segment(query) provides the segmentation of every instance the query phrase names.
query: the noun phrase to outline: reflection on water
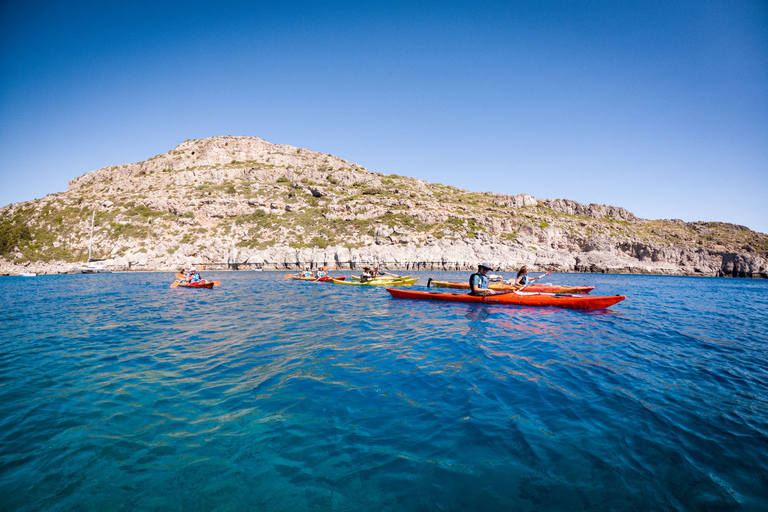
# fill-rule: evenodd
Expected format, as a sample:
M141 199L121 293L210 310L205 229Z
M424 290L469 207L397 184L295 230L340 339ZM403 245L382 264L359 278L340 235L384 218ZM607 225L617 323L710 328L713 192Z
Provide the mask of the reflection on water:
M169 289L171 274L109 274L89 276L44 276L34 281L0 279L0 491L8 510L131 509L230 510L424 510L670 510L759 510L765 506L763 489L767 488L768 417L767 293L766 282L638 276L551 275L549 281L569 285L594 284L599 295L626 294L629 299L605 311L392 300L383 289L347 287L284 280L281 273L205 273L223 284L211 290ZM447 273L443 280L465 279L465 274ZM738 300L721 299L737 290ZM424 283L432 274L417 273Z

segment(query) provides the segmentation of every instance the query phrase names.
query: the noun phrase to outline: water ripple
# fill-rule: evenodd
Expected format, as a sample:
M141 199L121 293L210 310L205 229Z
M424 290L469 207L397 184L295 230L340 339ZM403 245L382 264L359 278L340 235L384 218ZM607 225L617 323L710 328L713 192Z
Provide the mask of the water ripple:
M600 294L626 294L628 299L605 312L392 300L385 290L290 282L277 273L215 273L223 285L212 290L169 289L170 274L135 274L4 278L0 283L0 488L6 510L498 510L763 510L768 486L768 369L767 342L768 282L739 280L597 275L552 275L552 283L596 285ZM446 279L465 279L466 274L448 274Z

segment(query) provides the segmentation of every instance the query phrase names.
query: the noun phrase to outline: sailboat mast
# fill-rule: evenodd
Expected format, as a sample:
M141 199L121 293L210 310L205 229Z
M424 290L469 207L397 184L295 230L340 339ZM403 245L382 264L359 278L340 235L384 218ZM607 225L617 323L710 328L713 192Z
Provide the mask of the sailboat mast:
M92 222L91 229L89 246L88 261L90 264L91 260L91 250L92 246L93 232L95 215L95 211L93 211L92 214Z

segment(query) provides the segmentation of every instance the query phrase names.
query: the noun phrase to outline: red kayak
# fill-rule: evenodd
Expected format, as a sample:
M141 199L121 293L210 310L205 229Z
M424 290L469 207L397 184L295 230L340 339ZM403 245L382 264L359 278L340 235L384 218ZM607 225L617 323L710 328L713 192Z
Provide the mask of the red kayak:
M319 278L313 277L304 277L292 275L286 275L285 278L290 278L295 280L299 280L317 282L330 282L334 280L334 279L339 280L344 280L345 276L338 277L324 276Z
M212 281L200 281L195 283L179 283L177 287L198 288L213 288L215 283Z
M459 293L436 293L390 288L386 290L395 298L429 300L474 303L501 304L537 306L550 306L580 309L604 309L625 299L624 295L608 296L578 296L555 294L517 292L483 296L477 296Z

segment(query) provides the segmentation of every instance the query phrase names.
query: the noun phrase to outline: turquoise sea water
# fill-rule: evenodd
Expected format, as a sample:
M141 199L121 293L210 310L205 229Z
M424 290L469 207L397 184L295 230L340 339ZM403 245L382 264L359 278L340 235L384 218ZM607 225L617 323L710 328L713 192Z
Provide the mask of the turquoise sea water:
M285 280L282 272L203 272L223 285L212 290L169 289L172 274L66 275L0 279L0 509L7 511L126 510L232 511L261 510L438 510L592 510L768 510L768 282L759 280L605 275L552 274L545 282L596 286L594 295L626 294L628 299L604 311L392 300L383 288L339 286ZM421 290L428 277L465 281L468 273L419 273Z

